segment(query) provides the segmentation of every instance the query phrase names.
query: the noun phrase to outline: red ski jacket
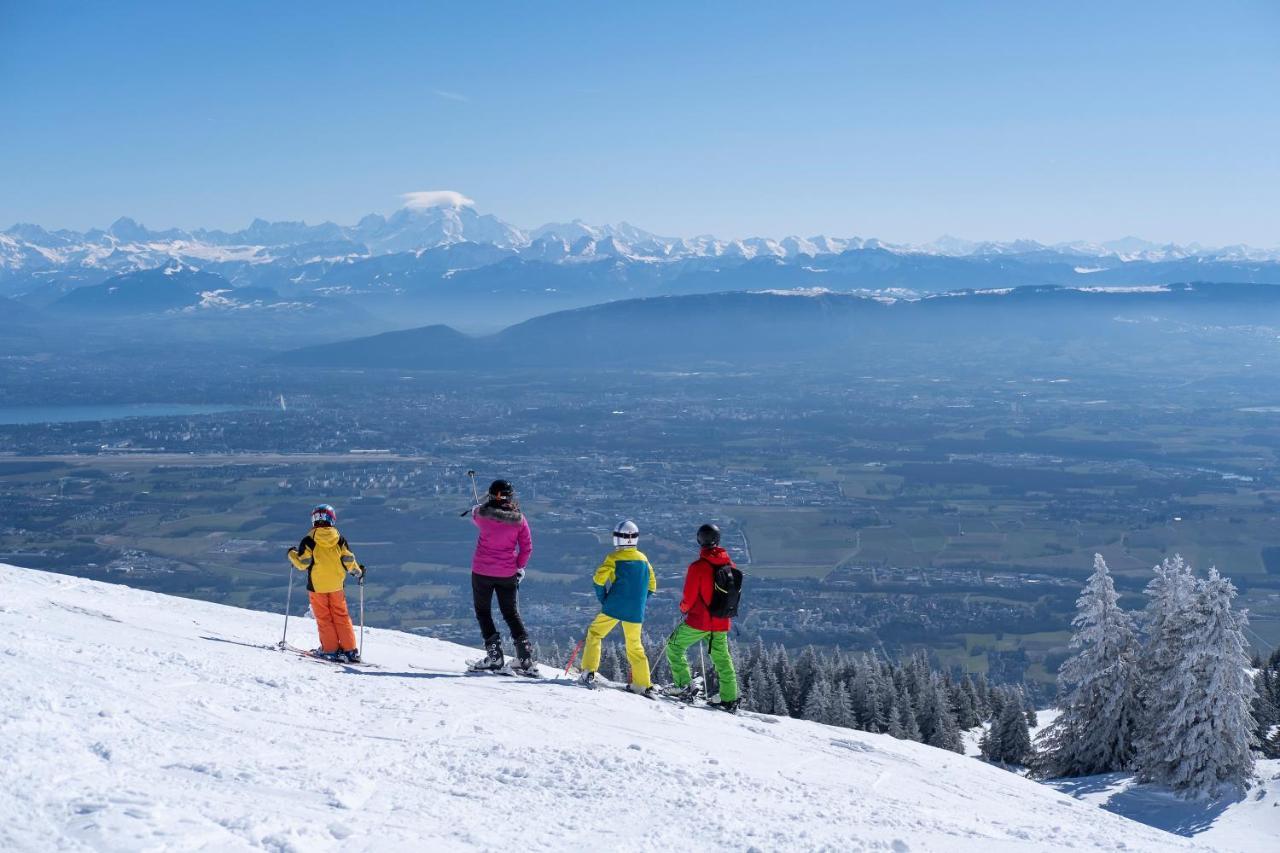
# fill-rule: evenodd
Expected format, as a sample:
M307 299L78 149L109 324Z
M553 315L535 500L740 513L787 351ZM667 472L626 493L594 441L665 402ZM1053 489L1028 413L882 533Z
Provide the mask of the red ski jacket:
M713 594L715 567L723 565L734 565L730 555L722 548L717 546L712 548L703 548L699 558L690 565L687 572L680 609L686 616L686 623L693 629L703 631L726 632L731 629L731 619L712 617L708 609Z

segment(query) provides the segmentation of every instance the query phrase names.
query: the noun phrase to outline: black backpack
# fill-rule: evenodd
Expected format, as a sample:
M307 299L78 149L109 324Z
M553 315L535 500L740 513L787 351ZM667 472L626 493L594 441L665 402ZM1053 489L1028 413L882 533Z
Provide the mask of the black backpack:
M708 607L709 614L716 618L730 618L737 617L744 574L735 566L731 564L713 566L713 592Z

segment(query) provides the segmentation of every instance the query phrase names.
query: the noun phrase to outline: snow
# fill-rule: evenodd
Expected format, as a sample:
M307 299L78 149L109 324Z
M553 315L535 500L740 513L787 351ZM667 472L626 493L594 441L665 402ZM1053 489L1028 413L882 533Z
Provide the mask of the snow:
M1236 853L1274 853L1280 833L1280 760L1259 760L1256 775L1259 781L1251 789L1220 800L1185 801L1164 788L1136 783L1132 775L1119 773L1053 781L1053 787L1112 812L1170 832L1194 837L1196 841Z
M685 708L608 689L589 692L545 672L544 681L461 674L462 661L476 651L403 632L368 630L365 651L382 669L342 668L266 648L280 636L281 616L180 599L59 575L0 566L0 629L5 633L0 698L0 850L266 849L275 850L781 850L1006 851L1076 849L1159 851L1213 848L1145 826L971 758L909 742L795 720ZM290 619L290 640L308 645L316 635L309 619Z
M1162 293L1171 291L1168 285L1135 285L1131 286L1095 286L1070 288L1080 292L1093 293L1126 294L1135 293Z

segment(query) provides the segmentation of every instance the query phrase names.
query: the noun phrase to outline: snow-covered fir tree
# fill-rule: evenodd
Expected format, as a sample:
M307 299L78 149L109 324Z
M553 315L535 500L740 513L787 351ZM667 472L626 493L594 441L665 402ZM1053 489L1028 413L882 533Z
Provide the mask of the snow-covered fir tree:
M1148 602L1142 618L1145 642L1140 653L1140 700L1143 707L1143 719L1138 745L1137 768L1141 776L1152 777L1163 773L1155 765L1161 764L1167 745L1157 741L1161 723L1175 715L1182 700L1179 683L1176 676L1186 657L1187 621L1197 584L1190 566L1180 555L1176 554L1154 567L1154 576L1144 590Z
M1133 761L1138 726L1142 718L1138 695L1137 643L1131 617L1118 606L1118 597L1103 556L1095 554L1094 571L1077 603L1077 615L1073 620L1074 632L1069 646L1076 651L1059 669L1060 715L1041 737L1042 750L1036 771L1050 777L1090 775L1127 769Z
M905 684L900 689L895 705L898 713L899 724L903 731L904 739L920 742L922 738L917 713L910 693Z
M1143 741L1143 751L1139 761L1141 779L1166 785L1188 796L1217 796L1226 786L1246 784L1254 769L1255 722L1250 714L1255 688L1248 671L1249 657L1243 631L1248 616L1232 609L1237 590L1214 569L1210 569L1207 579L1196 584L1195 594L1180 608L1166 614L1165 631L1179 634L1176 663L1169 674L1171 688L1160 695L1175 695L1178 701L1161 716L1151 718L1153 729Z
M1280 648L1276 648L1266 660L1259 660L1254 680L1255 694L1253 713L1256 722L1255 735L1265 758L1280 758Z
M981 755L993 763L1023 766L1029 763L1033 752L1023 699L1019 690L1013 688L1005 694L999 717L993 720L980 741Z

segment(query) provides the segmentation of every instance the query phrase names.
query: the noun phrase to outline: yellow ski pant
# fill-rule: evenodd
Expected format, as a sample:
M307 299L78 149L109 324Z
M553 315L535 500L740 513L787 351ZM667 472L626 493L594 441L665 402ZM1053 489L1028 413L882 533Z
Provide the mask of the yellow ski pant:
M642 689L652 686L650 668L642 643L642 623L621 622L624 634L626 651L631 670L631 682ZM602 641L621 621L600 613L590 625L587 633L582 660L582 671L597 671L600 663Z

